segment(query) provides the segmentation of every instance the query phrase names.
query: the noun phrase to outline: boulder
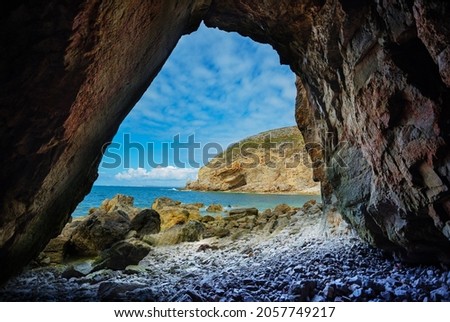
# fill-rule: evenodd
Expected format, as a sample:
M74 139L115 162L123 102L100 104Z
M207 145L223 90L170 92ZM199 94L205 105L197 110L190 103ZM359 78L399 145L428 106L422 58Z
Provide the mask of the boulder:
M254 216L258 216L258 209L256 208L236 208L238 209L233 209L229 211L229 216L234 218L237 219L237 217Z
M149 244L155 246L169 245L173 245L178 244L184 242L194 242L203 239L205 231L205 225L198 221L190 221L185 224L176 225L170 228L155 235L148 235L143 237L143 240Z
M72 235L76 228L82 223L83 219L81 218L77 218L72 220L64 227L60 235L54 238L49 242L45 248L38 257L37 261L40 265L57 264L61 264L69 257L70 241Z
M41 260L40 258L39 262L47 264L62 264L67 256L67 251L69 244L70 238L68 238L63 236L59 236L49 241L46 247L40 255Z
M166 197L157 198L152 205L152 209L156 210L159 213L161 221L161 230L163 231L169 229L174 226L184 224L192 220L201 220L201 217L199 209L197 205L189 204L183 204L179 201L173 200Z
M313 199L309 200L303 204L303 209L306 210L310 209L313 206L317 204L317 201Z
M191 221L182 227L181 234L181 242L194 242L203 239L203 234L205 227L201 222L197 221Z
M128 214L131 219L140 209L134 207L134 197L120 194L116 194L112 199L105 199L100 206L98 210L108 213L113 211L120 210ZM91 209L90 212L91 214Z
M102 269L123 270L130 265L135 265L139 263L151 250L151 246L144 242L138 239L133 238L135 239L123 240L116 243L110 248L102 252L99 258L94 262L93 267L93 271L97 271Z
M286 204L280 204L275 207L274 212L275 213L279 215L280 214L285 214L291 211L292 209L293 208Z
M161 229L161 221L160 216L158 212L152 209L144 209L135 216L131 221L130 229L136 231L138 235L142 235L153 234L159 233Z
M222 212L223 210L223 206L219 204L212 204L208 206L206 210L208 212L216 213L217 212Z
M75 278L79 278L83 277L87 275L87 273L80 270L73 266L69 266L61 273L61 277L67 279Z
M198 202L194 203L190 203L186 205L188 205L198 208L203 208L205 206L204 203Z
M152 209L156 210L157 211L162 209L166 207L175 207L181 205L181 202L167 197L162 197L155 199L152 205Z
M75 229L70 239L70 249L69 251L71 255L86 256L96 256L102 251L110 247L116 242L124 239L127 234L130 230L130 220L127 214L119 209L111 212L106 213L102 211L97 211L84 219Z
M201 220L200 221L204 223L209 223L215 221L216 219L215 217L208 215L206 216L202 216Z
M214 236L218 238L222 238L230 236L231 233L229 229L223 228L219 228L214 231Z

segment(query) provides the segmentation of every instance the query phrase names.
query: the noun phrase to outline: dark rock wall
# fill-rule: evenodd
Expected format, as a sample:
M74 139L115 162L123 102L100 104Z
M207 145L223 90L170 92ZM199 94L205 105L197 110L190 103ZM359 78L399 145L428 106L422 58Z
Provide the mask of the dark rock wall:
M51 237L57 235L67 221L71 212L89 191L96 177L102 146L112 138L121 122L149 85L182 35L198 28L205 1L185 1L167 0L145 1L94 0L60 1L47 0L43 1L16 1L1 5L0 16L0 77L1 83L0 108L0 136L1 140L0 179L0 281L22 266L42 249Z
M271 44L298 76L297 122L310 144L311 156L318 166L313 175L322 182L324 198L330 203L336 203L365 239L411 260L450 260L449 139L450 72L449 68L450 10L447 0L401 0L276 0L255 1L247 0L163 0L148 1L90 0L66 1L18 1L0 5L0 81L0 137L2 149L0 163L0 279L4 279L34 256L59 232L78 202L87 194L96 176L102 146L112 138L120 123L148 86L182 35L195 29L203 16L207 25L229 31L237 31L258 41Z
M365 239L373 244L391 251L406 260L416 261L439 260L450 262L449 148L449 111L450 103L449 78L450 6L448 1L332 1L275 1L254 2L253 1L214 1L206 23L228 30L235 30L256 40L270 43L279 52L283 62L289 63L298 76L297 121L308 143L312 158L316 163L315 178L322 181L324 199L329 203L337 203L344 215Z

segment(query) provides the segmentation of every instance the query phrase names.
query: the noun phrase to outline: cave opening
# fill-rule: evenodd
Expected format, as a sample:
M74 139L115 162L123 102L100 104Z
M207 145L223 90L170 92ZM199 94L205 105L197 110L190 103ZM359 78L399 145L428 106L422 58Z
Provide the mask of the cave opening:
M314 175L324 183L323 192L337 204L362 237L405 261L424 262L424 258L449 263L448 178L447 114L445 107L448 97L448 26L442 23L449 7L441 1L400 1L401 7L389 2L313 1L300 2L286 1L257 3L249 1L149 2L86 1L70 5L49 1L43 6L21 4L10 7L2 15L2 41L6 44L1 66L4 81L2 143L6 158L2 159L0 241L0 280L4 281L23 267L42 250L52 236L57 236L80 200L89 192L96 177L102 145L114 135L122 121L154 78L182 35L193 31L203 19L207 25L247 35L258 41L271 44L301 79L298 83L297 112L305 121L298 124L303 130L310 126L332 133L335 139L325 152L333 154L338 140L346 140L351 144L342 152L351 172L332 167ZM383 260L376 251L355 239L331 239L321 244L309 233L310 240L301 240L302 223L320 216L324 208L312 201L301 208L301 217L294 221L285 206L277 208L284 216L265 213L264 231L274 237L266 242L250 243L237 250L236 245L249 239L244 233L230 234L228 227L217 227L213 233L230 239L226 249L212 243L190 244L181 263L178 258L155 247L151 256L162 259L157 274L128 266L115 273L100 271L88 273L81 267L67 267L63 279L86 278L96 286L87 290L97 299L124 299L124 293L143 294L147 300L343 300L408 300L449 299L448 287L434 284L433 279L448 283L446 268L424 267L412 272L405 265ZM125 232L127 240L116 245L108 254L123 268L122 254L139 257L156 241L151 238L143 242L139 233L127 235L131 224L136 231L154 232L163 222L150 208L135 214L133 220L126 216L131 200L125 197L105 202L104 208L113 210L109 216L120 224L110 225L121 238ZM166 238L182 235L190 241L202 231L201 225L180 226L190 209L182 209L173 220L178 229ZM129 158L130 170L117 172L122 180L135 176L154 177L150 170L138 166ZM189 108L167 110L166 118L181 110L191 126L207 128L208 114L189 119ZM139 278L140 274L155 277L155 294L136 284L128 285L129 275ZM253 225L254 208L235 213L236 228L243 229ZM66 285L56 284L55 292L67 294L68 299L81 298L77 281ZM160 286L171 280L157 279L178 272L190 284L177 283L172 294ZM424 287L417 288L413 280L392 284L392 272L405 276L428 276ZM233 134L249 129L257 118L247 124L228 122L226 131ZM175 162L155 168L160 176L174 176ZM201 280L195 265L199 262L216 273ZM135 153L141 151L130 132L127 141ZM93 211L89 225L105 220ZM52 250L67 246L64 240L55 239ZM245 182L239 176L229 182L236 187ZM285 225L291 228L292 235L277 229ZM46 294L43 299L56 299L58 294ZM171 208L180 204L159 200ZM417 72L417 64L422 64L427 71ZM111 275L120 283L109 284ZM111 239L103 239L100 244L111 244ZM271 108L257 113L265 116ZM188 76L183 83L195 82ZM375 277L379 284L368 283ZM272 114L271 122L280 119ZM404 108L407 103L414 113ZM207 78L207 71L198 71ZM184 144L189 137L180 137ZM343 281L335 276L344 274ZM437 83L442 89L432 88Z
M293 150L290 146L294 144L288 134L298 135L295 144L303 140L299 131L295 129L294 109L296 96L295 75L287 66L280 65L278 55L269 45L260 44L240 35L206 27L203 23L196 32L182 37L156 78L122 123L110 145L105 148L97 179L91 192L73 213L75 217L86 215L90 208L97 207L102 202L95 197L112 198L113 187L106 193L100 192L98 187L111 186L133 187L148 186L174 188L183 188L187 182L195 180L199 168L204 166L217 154L223 153L231 145L253 135L279 128L292 127L284 137L289 142L282 142L283 137L274 138L275 149L267 149L270 154L278 148L281 154L291 154L287 167L294 168L300 163L306 167L311 166L304 150ZM261 185L254 192L274 192L276 188L289 194L290 189L297 189L292 182L272 181L269 172L265 191ZM139 194L135 200L136 205L142 207L148 206L149 201ZM318 193L317 185L305 177L305 188ZM308 197L299 197L299 201L286 197L285 198L299 207ZM245 165L252 167L251 161L252 155L247 155ZM116 193L127 191L119 188ZM299 179L297 185L301 185L303 179ZM268 202L262 205L275 206ZM251 152L251 145L246 153ZM272 158L269 154L267 163Z
M220 266L230 265L229 273L233 275L234 269L250 270L252 266L271 262L275 254L282 253L281 247L297 247L300 241L292 236L317 234L317 228L322 212L319 184L313 182L311 165L304 149L304 140L296 125L294 115L296 96L295 74L286 66L280 65L278 54L268 45L262 45L239 35L201 26L198 31L182 38L152 84L122 123L112 141L104 149L98 177L91 191L72 213L73 220L64 228L62 234L51 241L35 262L70 265L61 275L70 279L73 274L90 275L99 270L112 269L134 274L140 259L140 267L161 267L161 285L165 284L164 279L176 278L180 272L175 267L180 264L185 271L193 265L192 256L201 261L197 268L205 278L216 278L223 270ZM249 165L246 179L250 189L231 193L207 191L203 192L178 190L186 185L186 180L196 175L199 168L215 158L209 150L205 158L205 146L212 146L215 153L227 154L227 147L238 147L243 138L249 149L236 152L245 159L231 162L244 162L252 159L252 151L259 148L274 155L269 155L269 161L261 161L266 155L257 155L257 164ZM154 256L139 258L140 251L145 253L150 245L164 257L166 246L183 244L181 251L173 254L173 262ZM231 243L237 245L237 250L229 253L219 266L216 262L221 258L209 258L209 252L229 247ZM178 154L172 146L179 139L180 144L198 144L199 149L193 152L186 150ZM226 299L251 300L251 295L243 292L234 296L224 295ZM262 175L257 175L262 162L280 162L268 167ZM269 280L274 271L258 270L259 278ZM101 258L112 249L117 253L107 259L92 261L93 257ZM252 233L261 236L260 245L249 247L256 239L251 238ZM264 249L273 239L277 247L269 252ZM299 194L293 184L304 187L308 194ZM45 288L36 296L52 296ZM284 171L291 171L300 166L302 171L286 175ZM272 300L289 293L288 289L280 292ZM276 190L251 190L275 186ZM270 294L261 294L259 299L270 299ZM231 171L234 177L235 168L228 168L220 174ZM104 298L103 290L98 288L98 297ZM236 258L237 253L243 253L244 258ZM249 186L252 179L259 185ZM200 260L193 252L201 252ZM304 214L308 220L299 220ZM195 298L194 292L187 297Z

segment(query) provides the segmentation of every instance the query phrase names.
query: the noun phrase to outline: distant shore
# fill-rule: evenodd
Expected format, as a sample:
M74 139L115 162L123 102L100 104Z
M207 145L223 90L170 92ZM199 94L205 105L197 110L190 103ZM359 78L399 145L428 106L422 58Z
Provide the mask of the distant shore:
M127 196L117 196L112 200L105 201L99 208L103 213L91 214L89 218L71 224L73 232L70 240L80 245L91 245L87 239L95 235L94 241L98 242L111 237L110 229L114 227L116 235L127 220L123 217L130 216L134 232L122 231L124 239L103 250L97 259L68 261L61 257L62 263L56 265L49 261L25 271L0 288L0 301L153 301L176 302L207 301L295 302L370 301L449 301L450 272L444 268L431 265L416 267L401 264L387 257L358 238L337 213L327 215L327 222L323 221L322 205L312 200L299 209L283 204L260 213L254 208L243 209L219 218L197 216L194 220L159 232L156 226L167 224L167 220L180 219L180 214L191 218L198 210L199 204L182 204L175 200L160 198L153 205L161 215L159 222L150 210L140 210L133 207L132 198ZM68 249L61 242L69 236L63 234L45 254L57 260L55 251L59 247L62 251ZM97 233L79 234L86 230ZM103 225L108 229L101 235Z
M290 195L311 196L321 196L320 190L319 192L305 191L306 190L297 191L253 191L231 190L202 190L183 188L175 188L181 191L206 192L211 193L217 192L218 193L234 193L251 194L282 195Z
M154 199L164 196L186 203L190 203L201 202L205 204L219 203L225 206L231 205L234 207L255 207L261 210L274 207L280 203L285 203L297 207L301 207L304 203L310 199L314 199L319 202L321 201L320 195L314 194L304 194L293 192L279 192L275 193L269 192L224 191L209 191L185 190L184 187L151 187L109 186L94 186L91 191L78 206L73 215L75 217L85 216L91 208L98 207L103 200L113 198L116 193L127 195L134 196L135 207L146 208L150 207Z

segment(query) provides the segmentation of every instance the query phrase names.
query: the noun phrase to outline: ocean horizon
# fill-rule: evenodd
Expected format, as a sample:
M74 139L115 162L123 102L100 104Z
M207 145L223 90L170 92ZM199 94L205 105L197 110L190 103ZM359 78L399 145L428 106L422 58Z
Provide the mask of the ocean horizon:
M181 187L161 186L116 186L94 185L91 191L77 207L71 217L80 217L88 215L90 209L99 207L104 200L113 198L116 194L121 194L134 197L134 207L145 208L151 208L153 201L157 198L166 197L186 203L203 203L206 207L211 204L220 204L225 208L255 207L261 211L269 208L273 209L276 205L284 203L294 207L300 207L307 201L313 199L321 203L321 197L317 195L304 195L288 193L281 194L267 193L233 192L205 191L197 191L185 190Z

